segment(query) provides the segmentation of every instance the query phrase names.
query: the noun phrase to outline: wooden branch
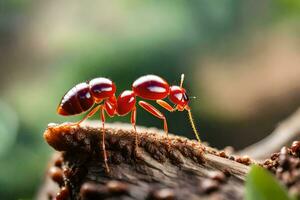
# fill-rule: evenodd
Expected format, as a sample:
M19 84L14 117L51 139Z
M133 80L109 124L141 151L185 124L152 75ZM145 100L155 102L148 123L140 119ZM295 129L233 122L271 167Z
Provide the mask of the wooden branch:
M268 158L273 153L280 150L280 148L284 146L292 143L292 141L299 140L300 140L300 107L296 112L284 121L281 123L279 125L271 134L262 140L246 148L239 152L237 152L241 155L248 155L252 158L259 160L262 160Z
M105 129L105 141L109 159L110 172L106 173L103 164L103 154L101 144L102 131L98 122L89 122L79 127L72 127L68 124L50 124L44 134L46 141L56 150L61 152L56 160L52 162L53 167L49 169L51 178L60 184L60 193L57 198L68 197L72 199L102 199L106 198L115 199L210 199L243 199L243 182L249 169L248 165L255 162L246 157L235 157L227 155L224 151L220 151L188 139L172 135L167 138L160 130L138 127L138 153L135 152L135 134L127 124L114 124ZM37 199L45 199L46 194L42 193ZM55 197L53 193L49 192L47 197Z

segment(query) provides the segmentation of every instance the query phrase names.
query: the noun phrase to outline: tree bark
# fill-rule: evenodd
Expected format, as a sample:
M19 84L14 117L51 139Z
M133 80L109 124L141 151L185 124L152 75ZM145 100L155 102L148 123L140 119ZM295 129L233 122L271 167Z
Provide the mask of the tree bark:
M125 124L115 124L105 129L105 143L108 155L108 161L110 172L105 171L101 141L103 132L99 123L90 121L80 126L70 126L70 124L50 124L44 134L46 140L51 147L60 152L50 164L48 180L44 188L46 188L51 179L57 182L61 187L57 199L153 199L207 199L211 200L218 199L243 199L244 180L250 164L256 162L246 157L229 156L225 151L220 151L188 139L170 134L168 138L160 130L138 127L138 141L139 145L136 152L135 147L135 132L132 131L132 127ZM38 199L54 198L57 191L44 190L38 195Z

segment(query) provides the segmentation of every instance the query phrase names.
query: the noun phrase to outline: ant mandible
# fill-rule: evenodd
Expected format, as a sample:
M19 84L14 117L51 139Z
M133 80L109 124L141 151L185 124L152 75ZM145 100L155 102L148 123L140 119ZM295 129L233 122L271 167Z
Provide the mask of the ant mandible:
M135 144L137 150L138 144L136 126L136 96L148 100L152 100L170 112L187 110L192 127L198 141L201 142L191 114L191 108L188 106L189 100L186 90L182 87L184 79L184 74L182 74L181 79L180 86L174 85L170 86L164 79L156 75L148 75L142 76L133 82L132 86L132 90L126 90L121 93L117 99L115 95L116 89L115 84L109 79L101 77L93 79L90 81L78 84L68 91L63 97L57 109L58 114L65 116L80 114L90 109L91 109L85 117L78 122L74 123L74 125L80 125L81 122L92 116L99 110L101 118L103 131L102 138L102 147L104 154L104 162L107 170L109 173L109 168L107 162L107 154L105 148L105 132L104 128L105 120L105 112L111 117L116 116L114 115L123 116L131 112L131 120L135 133ZM164 130L168 137L168 127L166 118L160 111L150 104L141 100L138 103L141 107L164 122ZM164 100L167 96L171 102L175 104L173 107Z

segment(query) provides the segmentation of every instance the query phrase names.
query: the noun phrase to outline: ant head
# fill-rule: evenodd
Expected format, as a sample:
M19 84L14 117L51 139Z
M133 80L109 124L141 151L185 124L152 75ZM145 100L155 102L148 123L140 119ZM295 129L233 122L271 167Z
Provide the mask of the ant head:
M189 98L187 94L186 95L186 90L182 87L184 79L184 73L183 75L182 73L181 78L180 86L178 86L174 85L170 87L170 91L169 98L176 106L179 111L183 111L184 109L189 110L190 110L190 107L188 106L189 100Z
M172 103L176 104L176 106L179 111L183 111L184 109L189 110L189 105L188 107L189 99L189 98L187 94L186 95L186 90L184 88L174 85L170 87L170 91L169 98Z
M182 73L181 78L180 86L171 86L170 88L169 99L176 105L176 109L180 111L187 110L188 114L193 130L198 141L201 142L199 135L192 116L191 109L188 105L189 101L189 98L187 94L186 95L186 90L182 87L183 85L184 77L184 73L183 75Z

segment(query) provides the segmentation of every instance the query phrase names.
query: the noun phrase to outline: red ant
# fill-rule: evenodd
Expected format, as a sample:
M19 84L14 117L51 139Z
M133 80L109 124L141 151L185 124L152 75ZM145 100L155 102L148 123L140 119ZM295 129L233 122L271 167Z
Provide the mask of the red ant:
M107 171L110 171L107 162L107 156L105 148L105 134L104 136L105 111L111 118L115 115L122 116L126 115L131 112L131 120L135 133L136 139L135 137L136 148L138 147L136 127L136 97L140 97L149 100L153 100L168 111L172 112L177 110L182 111L187 110L191 124L197 139L200 143L200 139L193 120L190 107L188 106L189 98L186 93L186 90L182 87L184 79L184 74L182 74L181 79L180 86L175 85L171 86L161 77L154 75L146 75L139 78L132 83L132 90L126 90L121 93L117 99L115 95L116 89L115 84L110 80L102 77L93 79L88 82L78 84L66 93L62 99L60 104L57 109L58 114L66 116L80 114L92 108L84 118L74 125L78 125L86 119L94 115L99 109L101 118L103 131L102 138L102 146L104 154L104 160ZM142 100L138 102L141 107L164 122L164 130L168 137L168 128L166 118L162 113L150 104ZM170 101L176 105L173 107L168 103L161 99L164 99L169 96Z

